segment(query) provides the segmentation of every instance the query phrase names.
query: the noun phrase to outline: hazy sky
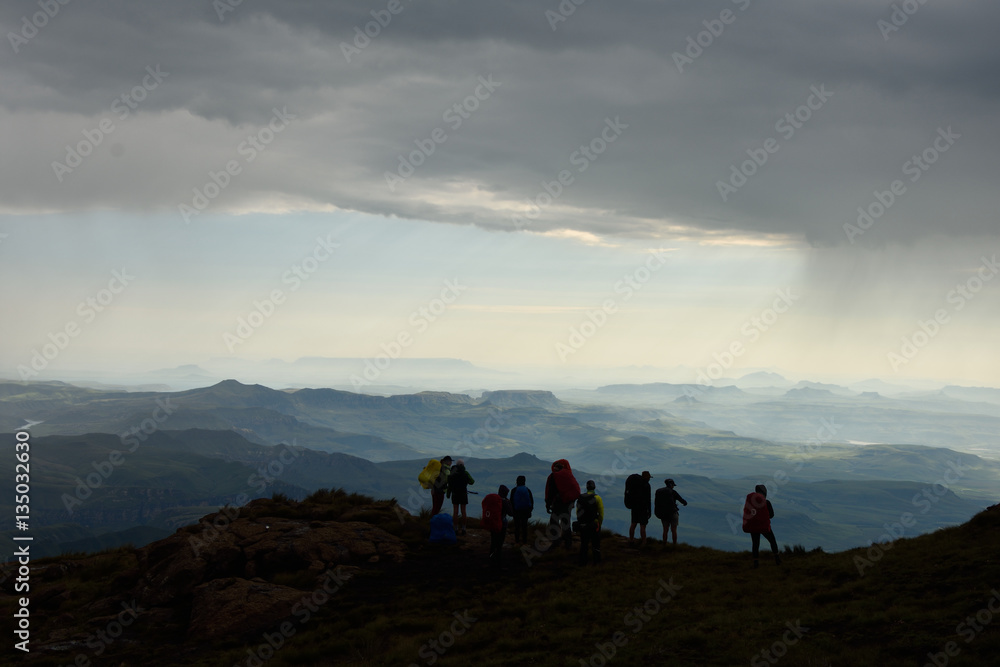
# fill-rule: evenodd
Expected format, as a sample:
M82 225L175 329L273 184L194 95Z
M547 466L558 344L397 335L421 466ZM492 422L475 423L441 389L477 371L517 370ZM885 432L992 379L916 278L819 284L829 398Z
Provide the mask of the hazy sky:
M0 325L0 374L12 378L50 345L35 379L58 379L60 369L149 369L220 358L373 357L394 339L405 357L456 357L494 368L516 365L550 366L556 374L586 367L657 366L772 368L795 374L928 378L997 385L1000 308L998 194L1000 51L994 36L1000 5L965 0L920 3L727 0L710 2L519 2L228 0L17 2L0 4L0 274L5 312Z

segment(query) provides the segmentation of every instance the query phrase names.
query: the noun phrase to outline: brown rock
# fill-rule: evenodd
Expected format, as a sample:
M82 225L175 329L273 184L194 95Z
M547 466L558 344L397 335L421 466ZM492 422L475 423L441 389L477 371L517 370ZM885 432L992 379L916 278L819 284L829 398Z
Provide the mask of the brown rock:
M271 628L290 615L292 608L306 595L301 591L280 585L252 582L235 577L215 580L197 587L194 592L190 624L188 630L189 637L200 639L241 636L258 633Z

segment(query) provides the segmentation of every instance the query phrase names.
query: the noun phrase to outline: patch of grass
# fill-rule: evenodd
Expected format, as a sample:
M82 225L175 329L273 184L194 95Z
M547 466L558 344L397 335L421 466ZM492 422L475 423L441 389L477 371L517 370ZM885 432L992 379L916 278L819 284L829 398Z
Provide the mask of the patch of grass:
M1000 650L1000 615L967 643L958 636L957 625L986 607L1000 581L1000 511L977 516L966 525L892 543L878 551L865 548L831 554L798 546L786 548L781 567L764 556L759 569L751 569L751 555L691 546L628 548L620 536L606 536L602 545L604 560L600 566L576 566L576 553L556 547L527 566L517 550L508 544L507 570L497 573L486 569L485 544L477 534L452 550L418 550L408 562L362 570L294 635L267 666L427 664L432 640L443 650L433 653L434 665L580 665L616 637L614 664L736 665L772 663L763 656L780 654L780 667L857 664L893 667L927 663L927 653L941 653L949 640L959 643L962 665L993 665ZM86 613L87 596L107 595L98 590L121 569L134 567L134 557L123 551L77 560L69 579L75 599L58 611ZM231 645L185 653L158 652L147 664L241 664L251 643L239 649ZM391 504L331 489L301 503L275 504L298 512L318 508L391 507ZM276 575L274 582L306 589L314 587L301 571ZM465 614L476 619L468 628L455 623ZM544 531L546 522L535 521L532 528Z

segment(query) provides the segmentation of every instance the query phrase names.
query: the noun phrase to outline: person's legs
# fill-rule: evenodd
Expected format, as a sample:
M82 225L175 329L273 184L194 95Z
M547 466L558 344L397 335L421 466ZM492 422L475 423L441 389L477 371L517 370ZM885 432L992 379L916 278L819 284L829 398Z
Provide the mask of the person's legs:
M546 533L546 538L550 545L548 549L558 544L562 537L562 530L560 509L558 504L553 504L551 508L551 512L549 516L549 527Z
M440 512L443 505L444 497L444 493L440 492L432 491L432 505L431 516L433 516Z
M629 530L629 540L628 544L631 545L634 543L634 535L637 524L636 522L631 522Z
M593 558L593 562L595 565L601 563L601 551L600 547L601 541L601 537L600 530L595 527L593 530L592 539Z
M781 564L781 560L780 557L777 542L772 530L767 531L764 535L768 541L775 559L776 564Z
M647 523L643 521L640 525L640 537L641 535L640 547L644 547L646 545L647 537L646 529Z
M463 536L466 532L467 526L467 516L466 511L467 505L463 504L459 506L461 511L462 517L462 528Z
M453 525L457 533L459 529L459 504L453 504L453 514L452 512L453 520Z
M662 529L662 539L664 546L666 545L668 536L669 521L666 519L661 519Z
M567 550L573 548L573 510L571 509L572 505L567 505L562 519L563 529L563 538L565 541Z
M579 565L586 565L588 558L588 550L590 546L592 529L586 528L581 531L580 538Z
M670 526L672 534L672 540L673 544L677 545L677 530L679 522L679 513L674 512L672 515L670 523Z
M572 546L573 537L572 530L571 509L571 505L560 506L560 526L564 543L566 549L570 549Z
M761 534L757 532L751 532L752 546L752 551L753 561L754 567L758 567L759 552L760 538Z

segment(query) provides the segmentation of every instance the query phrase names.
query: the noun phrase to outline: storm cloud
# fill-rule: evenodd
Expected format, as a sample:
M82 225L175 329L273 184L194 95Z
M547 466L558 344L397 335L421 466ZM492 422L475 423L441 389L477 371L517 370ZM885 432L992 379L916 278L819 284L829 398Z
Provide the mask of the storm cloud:
M5 2L0 13L5 42L0 69L0 116L5 156L0 173L2 212L10 214L99 210L175 212L178 225L184 224L183 206L220 212L336 209L497 229L564 230L607 236L717 240L731 237L824 246L905 243L943 233L968 237L997 233L996 159L1000 53L992 33L1000 18L1000 6L969 1L892 3L734 0L721 2L536 2L458 3L433 0L381 0L366 3L247 0L152 2L51 2ZM273 132L275 114L284 114L286 127Z

